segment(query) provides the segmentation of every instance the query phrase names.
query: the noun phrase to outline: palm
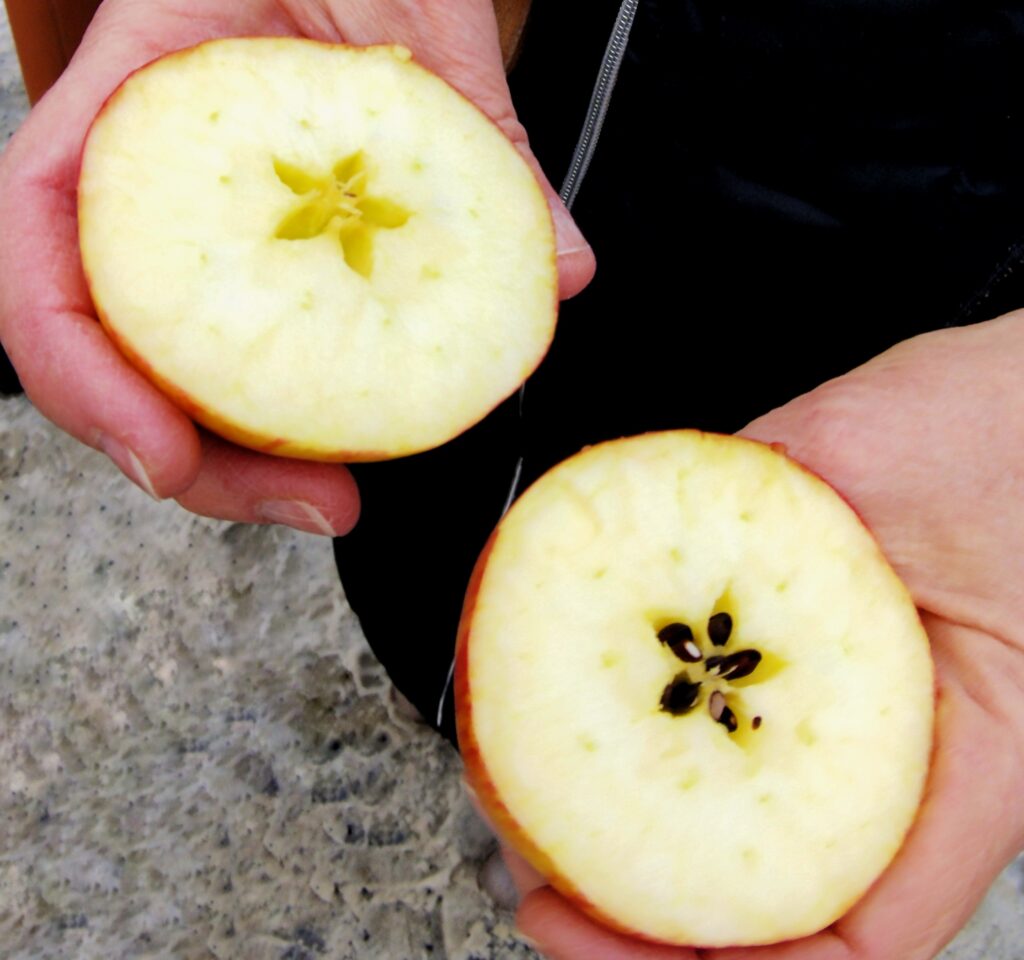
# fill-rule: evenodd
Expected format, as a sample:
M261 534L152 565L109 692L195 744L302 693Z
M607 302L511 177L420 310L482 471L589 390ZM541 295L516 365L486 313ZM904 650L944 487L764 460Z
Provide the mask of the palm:
M1024 844L1024 689L1024 596L1019 585L1024 581L1024 519L1018 506L1019 450L1024 448L1024 408L1017 385L1024 370L1024 316L1013 316L969 329L928 335L903 344L862 368L756 421L744 432L759 439L785 442L791 453L835 485L858 509L911 589L933 644L938 693L936 743L929 785L919 819L897 860L857 907L824 934L773 947L699 952L636 944L598 929L545 887L536 890L521 905L520 924L556 960L690 960L698 955L712 960L929 960L966 920L998 872Z
M130 72L159 55L217 37L245 35L303 36L333 42L399 42L411 47L422 63L440 73L492 116L533 162L508 97L490 0L462 0L455 4L418 5L408 0L256 0L232 5L215 0L109 0L101 7L72 65L10 144L0 161L0 334L30 398L46 416L84 442L107 452L127 474L155 497L173 496L194 512L237 521L278 521L319 533L346 533L358 515L358 495L349 472L342 467L274 459L237 448L199 432L186 416L152 388L113 348L97 323L80 265L77 243L76 186L80 154L89 125L107 97ZM559 260L563 295L571 295L587 282L593 269L592 257L562 222L559 240L568 253Z

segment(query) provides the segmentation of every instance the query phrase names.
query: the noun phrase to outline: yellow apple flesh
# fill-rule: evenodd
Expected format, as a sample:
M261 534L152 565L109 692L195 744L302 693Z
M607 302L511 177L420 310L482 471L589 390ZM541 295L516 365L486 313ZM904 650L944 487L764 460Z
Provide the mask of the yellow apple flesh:
M131 76L108 101L88 136L79 185L80 244L85 271L98 315L127 356L195 419L232 440L272 453L326 460L372 460L404 455L439 445L475 423L519 386L545 355L558 311L553 227L545 197L518 151L488 118L399 47L351 48L280 37L216 40L160 59Z

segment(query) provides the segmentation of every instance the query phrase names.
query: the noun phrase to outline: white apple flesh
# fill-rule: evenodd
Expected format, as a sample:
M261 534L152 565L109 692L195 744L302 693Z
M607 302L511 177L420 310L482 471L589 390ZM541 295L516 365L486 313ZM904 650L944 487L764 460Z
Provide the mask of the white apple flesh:
M928 640L912 600L856 514L827 484L767 445L682 430L621 440L590 448L551 471L522 496L498 527L474 574L461 625L456 680L459 734L469 782L498 830L562 891L593 915L620 930L655 941L705 947L765 944L806 935L830 925L856 902L895 856L915 816L925 783L932 740L934 688Z
M399 47L352 48L284 38L216 40L163 58L135 73L111 97L88 136L79 185L80 244L87 280L100 318L125 353L192 416L231 439L272 453L328 460L383 459L437 446L473 424L517 388L541 360L554 333L557 287L553 228L545 197L518 151L488 118Z

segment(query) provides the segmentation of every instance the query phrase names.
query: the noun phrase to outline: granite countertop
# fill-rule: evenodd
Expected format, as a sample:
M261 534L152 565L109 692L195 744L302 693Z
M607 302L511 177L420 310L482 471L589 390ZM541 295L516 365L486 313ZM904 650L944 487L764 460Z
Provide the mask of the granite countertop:
M462 797L458 756L409 712L366 647L337 579L328 541L283 530L232 525L190 516L172 504L157 504L126 482L104 458L80 446L49 425L23 398L0 399L0 770L0 952L5 958L177 958L451 960L510 960L535 956L515 938L511 913L481 888L480 876L494 843ZM1001 876L977 915L943 960L1022 960L1024 956L1024 860ZM0 6L0 146L27 111L5 16Z

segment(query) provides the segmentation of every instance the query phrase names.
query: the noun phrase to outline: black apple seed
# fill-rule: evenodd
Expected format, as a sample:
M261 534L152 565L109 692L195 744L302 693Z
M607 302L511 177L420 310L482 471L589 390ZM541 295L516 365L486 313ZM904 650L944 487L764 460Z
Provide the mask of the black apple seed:
M762 655L756 650L751 649L738 652L725 658L722 664L721 673L724 680L737 680L748 676L753 673L761 661Z
M691 628L687 625L679 622L675 622L663 627L658 633L659 640L668 646L675 655L685 662L692 663L698 662L703 658L699 647L694 640Z
M758 716L754 716L752 723L752 729L757 730L762 726L762 717Z
M699 662L702 658L702 654L700 648L694 640L688 640L681 644L678 648L674 647L671 649L683 660L689 662Z
M720 717L718 718L718 722L725 726L729 733L734 733L738 728L738 721L733 711L727 705L723 710Z
M704 666L708 673L719 673L726 658L722 656L714 656L708 658L705 662Z
M663 643L671 647L693 640L693 632L689 626L680 622L673 622L662 628L658 633L658 639Z
M714 646L724 646L728 641L732 631L733 624L731 616L727 613L722 612L714 615L708 620L708 632L710 640Z
M664 690L660 700L661 709L675 716L681 716L691 711L697 703L700 692L700 684L691 682L688 676L685 672L678 675Z

